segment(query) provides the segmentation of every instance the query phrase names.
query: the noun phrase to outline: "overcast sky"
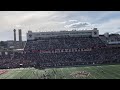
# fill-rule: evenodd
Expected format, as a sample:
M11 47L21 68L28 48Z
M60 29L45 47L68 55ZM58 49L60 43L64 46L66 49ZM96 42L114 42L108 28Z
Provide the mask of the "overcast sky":
M22 29L23 39L24 40L26 40L26 33L28 30L37 31L57 31L64 30L81 29L90 29L95 27L96 29L97 27L100 32L100 34L107 32L113 33L118 32L120 31L120 11L0 11L0 40L4 41L7 40L13 40L13 30L14 28L18 30L20 28ZM18 32L17 30L17 34L18 36ZM17 35L17 39L18 41L18 37Z

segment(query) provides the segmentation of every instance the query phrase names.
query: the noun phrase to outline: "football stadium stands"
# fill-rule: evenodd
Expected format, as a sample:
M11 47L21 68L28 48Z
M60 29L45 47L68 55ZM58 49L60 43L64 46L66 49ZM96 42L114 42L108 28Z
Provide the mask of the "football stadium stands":
M50 67L56 67L71 66L90 65L102 64L106 64L119 63L120 62L119 57L120 59L120 53L119 55L120 49L120 47L116 45L115 47L110 46L110 48L108 44L106 44L104 38L101 39L101 37L49 37L48 38L44 38L36 40L27 41L27 42L25 46L24 51L20 52L12 52L4 53L0 54L0 68L10 68L29 67L39 67L43 68ZM114 38L113 36L112 38Z

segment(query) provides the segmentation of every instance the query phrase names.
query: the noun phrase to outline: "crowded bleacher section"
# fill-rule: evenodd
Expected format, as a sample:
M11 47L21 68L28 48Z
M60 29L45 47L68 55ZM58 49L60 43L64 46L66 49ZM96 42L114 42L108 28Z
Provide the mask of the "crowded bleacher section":
M71 66L90 65L107 64L118 63L120 62L119 57L120 59L120 53L119 55L120 50L120 46L118 44L115 46L110 45L106 43L103 36L95 37L88 36L80 37L82 36L75 37L63 36L65 37L60 36L62 37L54 37L40 38L36 40L29 40L27 41L23 50L19 51L0 52L0 68L11 68L30 67L45 67L43 68L52 67L56 67ZM113 36L112 38L114 38ZM107 38L106 40L108 40Z

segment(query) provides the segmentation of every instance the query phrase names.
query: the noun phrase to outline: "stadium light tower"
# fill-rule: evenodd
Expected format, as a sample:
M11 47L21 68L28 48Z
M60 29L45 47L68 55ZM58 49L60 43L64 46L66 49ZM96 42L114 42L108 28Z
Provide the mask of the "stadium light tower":
M12 30L14 31L14 40L16 43L16 29Z
M14 34L14 48L16 48L16 29L13 30Z
M20 49L22 46L22 30L20 28L18 32L19 37Z

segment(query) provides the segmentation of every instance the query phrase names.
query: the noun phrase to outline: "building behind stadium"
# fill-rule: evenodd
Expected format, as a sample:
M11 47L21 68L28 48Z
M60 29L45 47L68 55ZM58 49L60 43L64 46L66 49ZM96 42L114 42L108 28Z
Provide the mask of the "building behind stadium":
M34 40L38 40L47 38L58 37L99 37L104 43L113 44L119 44L120 42L120 35L118 34L113 34L105 33L102 35L99 34L99 30L96 28L91 29L93 30L77 30L67 31L63 30L65 31L60 31L46 32L36 32L28 31L27 35L26 33L27 39L27 41Z
M27 35L27 39L28 41L31 40L37 40L43 38L56 37L66 37L64 36L68 37L66 36L75 37L81 37L79 36L84 37L90 37L88 36L95 37L99 37L99 30L97 30L97 28L92 29L94 30L84 30L78 31L74 30L70 31L63 31L49 32L36 32L28 31Z
M85 65L90 64L102 64L109 63L120 62L119 57L120 59L120 53L119 55L120 49L120 35L118 34L112 34L106 33L102 35L99 34L99 30L96 28L91 29L93 30L76 30L68 31L66 30L62 31L42 32L36 32L28 31L27 35L26 33L27 41L26 40L23 45L22 37L22 33L20 29L19 32L19 41L16 41L16 30L14 30L14 40L12 41L8 41L9 45L13 46L13 51L5 50L0 51L0 56L4 56L9 55L9 57L7 57L7 59L10 57L12 61L13 60L17 60L19 62L24 62L24 64L28 66L25 67L29 66L28 61L30 64L31 65L37 65L43 67L47 67L66 66L80 65L85 64ZM20 63L15 64L18 65L22 63ZM12 59L11 57L12 55Z

